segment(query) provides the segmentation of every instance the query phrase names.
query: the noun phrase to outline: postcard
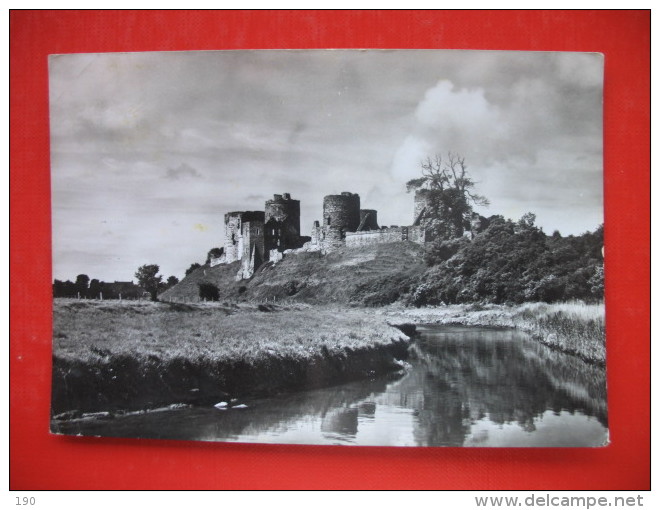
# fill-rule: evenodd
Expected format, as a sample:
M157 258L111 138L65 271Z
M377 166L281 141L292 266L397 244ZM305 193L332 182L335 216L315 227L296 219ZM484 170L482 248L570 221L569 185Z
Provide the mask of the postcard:
M608 445L604 288L603 203L603 55L594 53L437 50L245 50L51 55L49 63L53 242L53 363L51 433L68 435L258 443L337 445L509 447L595 447Z

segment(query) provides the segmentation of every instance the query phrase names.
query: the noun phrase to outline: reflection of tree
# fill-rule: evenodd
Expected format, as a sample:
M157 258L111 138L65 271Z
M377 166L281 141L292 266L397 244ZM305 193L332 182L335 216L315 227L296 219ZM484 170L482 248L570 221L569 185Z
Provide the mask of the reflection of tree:
M321 424L321 431L327 434L336 434L342 437L347 436L355 437L358 431L358 408L350 407L343 407L338 409L334 409L323 417Z
M417 373L415 381L403 380L400 384L402 392L410 384L414 387L421 382L423 387L424 401L419 416L416 438L421 445L461 445L472 423L485 417L498 424L515 423L528 433L535 430L535 420L547 410L576 412L580 411L588 415L596 416L603 425L607 427L607 418L604 369L586 364L577 358L553 351L542 345L525 340L517 332L452 328L444 333L440 332L420 341L416 347L417 356L425 369Z

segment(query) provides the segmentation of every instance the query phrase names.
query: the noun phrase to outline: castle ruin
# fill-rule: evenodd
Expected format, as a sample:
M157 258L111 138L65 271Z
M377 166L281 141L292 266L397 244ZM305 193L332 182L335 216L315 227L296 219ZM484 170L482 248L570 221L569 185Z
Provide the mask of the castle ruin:
M413 223L408 226L378 226L377 211L372 209L361 209L359 194L348 192L324 197L322 221L314 221L310 237L300 235L300 201L292 199L289 193L277 194L265 203L264 211L238 211L225 214L225 232L223 256L210 260L211 266L241 261L241 266L236 276L237 280L251 278L257 268L267 262L276 263L289 253L318 251L325 254L344 247L357 247L375 244L408 241L423 245L433 240L432 231L428 228L429 190L417 190L414 199ZM479 225L479 214L472 222L473 229Z
M265 211L236 211L225 214L225 232L224 247L222 256L209 262L212 267L219 264L241 261L241 267L237 275L237 279L247 279L251 277L256 269L266 262L281 260L283 251L301 248L306 242L310 241L310 237L300 235L300 201L292 199L288 192L281 195L274 195L273 199L265 201Z

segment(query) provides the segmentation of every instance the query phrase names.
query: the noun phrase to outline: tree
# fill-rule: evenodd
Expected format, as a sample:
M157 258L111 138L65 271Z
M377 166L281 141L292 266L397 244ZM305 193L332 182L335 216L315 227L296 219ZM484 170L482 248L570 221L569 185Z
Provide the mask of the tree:
M178 283L179 283L179 279L175 276L171 275L173 276L168 277L167 282L167 286L168 288L172 287Z
M426 210L422 219L424 224L433 231L436 238L440 241L460 237L469 224L474 205L488 206L489 202L485 197L474 192L475 183L468 175L464 157L450 151L445 159L438 155L421 162L422 172L422 177L410 180L406 183L407 191L424 192L426 196Z
M201 267L201 264L197 263L192 263L190 267L185 271L185 276L187 276L193 272L197 269Z
M487 228L469 241L464 238L439 242L426 255L430 266L410 295L410 302L418 306L446 303L521 303L527 301L540 301L551 302L573 300L596 301L603 299L602 228L576 236L546 236L540 228L534 225L535 219L533 214L527 213L518 221L507 220L500 216L490 216Z
M93 279L90 281L89 290L89 297L93 299L97 299L100 297L102 290L102 286L101 282L97 279Z
M207 253L206 264L210 263L211 260L214 259L220 258L224 253L224 249L222 248L214 247Z
M79 293L80 297L86 297L89 284L90 280L89 275L84 274L77 275L75 284L77 293Z
M53 296L54 298L59 297L69 297L67 296L66 295L66 290L65 283L60 280L56 279L55 278L53 285Z
M159 271L159 266L155 264L146 264L139 267L135 274L135 276L140 286L150 293L152 301L158 301L157 297L159 286L162 281L162 276L157 274Z

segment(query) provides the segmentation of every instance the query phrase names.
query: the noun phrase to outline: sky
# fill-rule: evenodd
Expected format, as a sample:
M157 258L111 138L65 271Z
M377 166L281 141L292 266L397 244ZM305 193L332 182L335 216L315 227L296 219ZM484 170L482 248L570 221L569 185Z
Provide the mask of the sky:
M421 175L421 160L453 151L463 156L478 193L489 198L490 206L475 209L485 216L497 214L516 220L529 211L536 214L536 224L549 234L558 229L563 236L593 230L603 222L602 92L603 56L595 53L515 52L449 50L260 50L242 51L75 54L49 57L53 247L53 278L74 280L81 272L103 281L135 281L134 272L143 264L159 264L162 275L182 277L193 262L203 263L210 248L223 246L225 212L264 209L264 201L286 191L301 202L301 231L308 236L314 220L322 219L323 196L348 191L360 194L362 208L377 209L379 225L411 225L414 197L406 193L405 182Z

